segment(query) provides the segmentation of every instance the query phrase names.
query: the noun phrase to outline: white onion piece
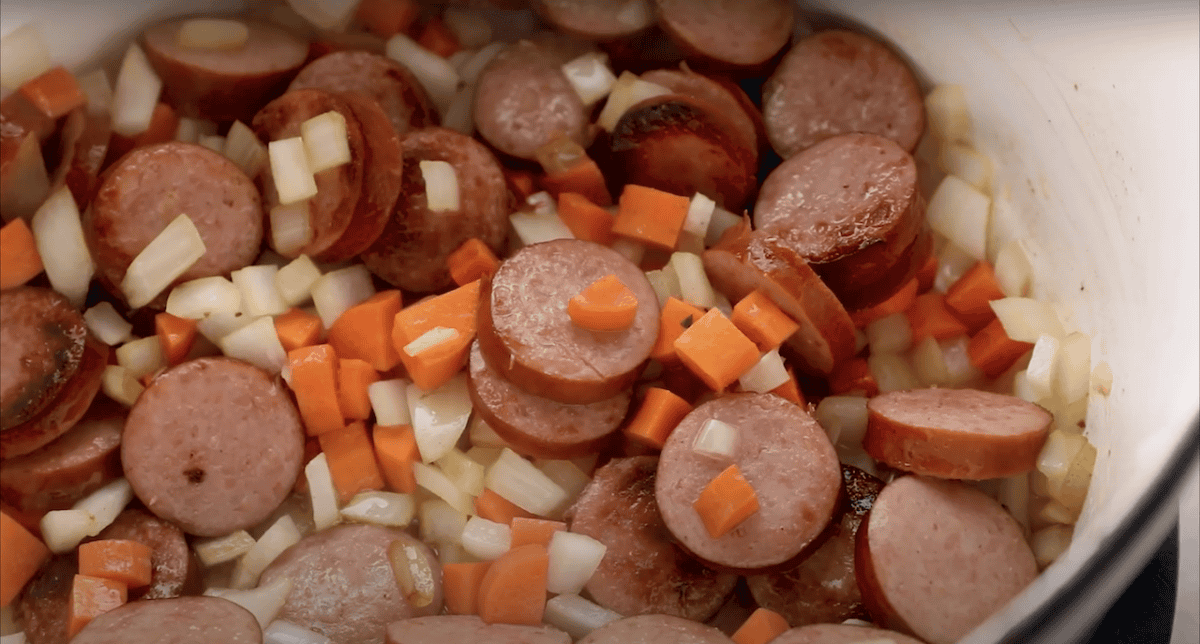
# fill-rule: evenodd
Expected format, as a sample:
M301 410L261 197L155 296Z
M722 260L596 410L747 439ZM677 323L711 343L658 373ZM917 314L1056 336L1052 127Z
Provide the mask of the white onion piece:
M390 379L377 381L368 385L368 395L376 420L376 424L382 426L391 426L408 425L412 422L408 406L407 390L411 383L404 379Z
M181 214L173 220L134 258L126 272L120 286L131 308L139 308L148 304L206 253L206 245L188 214Z
M535 467L554 483L565 491L565 499L546 516L552 519L561 520L565 514L566 510L572 505L582 491L592 480L590 476L573 461L567 460L555 459L551 460L538 460L534 462ZM497 449L495 453L497 460L501 451ZM496 459L484 464L489 467Z
M118 364L126 368L134 378L141 378L167 366L166 358L162 348L161 340L156 336L149 337L132 340L118 347L114 352Z
M511 546L511 528L506 524L491 521L478 516L471 516L466 523L461 538L462 547L473 556L485 561L495 560L509 550Z
M266 627L280 612L292 588L293 584L291 577L281 577L266 585L251 589L242 590L223 588L209 588L204 591L205 596L219 597L235 603L249 611L257 620L261 628Z
M618 238L610 244L610 248L634 264L640 264L646 252L646 246L639 242L625 238Z
M607 100L595 122L606 131L611 133L622 116L634 105L646 99L671 93L669 89L657 84L645 81L639 78L631 72L625 71L616 80L613 84Z
M517 236L523 245L528 245L558 239L573 239L574 235L556 213L546 213L522 212L518 211L510 215L510 222Z
M341 113L333 110L312 117L300 124L301 136L307 156L309 169L313 174L348 163L351 159L345 119Z
M263 631L263 644L331 644L331 640L327 637L308 628L286 621L277 619L271 622Z
M235 564L230 580L230 588L242 590L254 587L263 571L279 554L299 541L301 535L290 515L284 514L279 517L262 535L256 542Z
M1090 337L1080 332L1073 332L1062 341L1060 349L1060 358L1053 376L1054 386L1054 393L1065 401L1072 402L1085 398L1087 394L1090 375Z
M954 142L950 142L940 145L938 160L938 167L946 173L957 176L981 191L986 192L991 188L992 164L990 159L970 146Z
M915 375L923 386L937 385L946 383L949 379L948 371L943 352L937 340L933 336L928 336L914 346L909 356Z
M96 115L105 115L110 114L113 95L113 90L106 73L103 69L96 69L85 74L77 76L77 83L87 99L87 108L89 113Z
M491 42L493 38L491 25L483 14L478 11L456 7L448 7L443 13L442 18L445 25L462 47L469 49L479 48Z
M329 329L340 315L353 306L362 302L374 295L375 291L371 276L365 266L358 264L324 274L312 284L311 295L318 314L325 328Z
M1017 341L1034 343L1043 333L1060 339L1066 335L1058 315L1052 304L1029 298L1007 297L989 302L1009 338Z
M425 392L414 384L407 387L406 392L413 431L423 462L430 463L441 458L454 447L466 426L472 410L466 376L460 373L433 391Z
M455 508L445 501L440 499L433 499L422 502L419 508L419 535L422 540L428 542L436 542L461 545L461 538L463 530L468 520L468 515Z
M441 161L421 160L419 166L425 185L426 200L428 209L433 212L446 211L456 211L460 209L460 193L458 177L453 166L447 162Z
M590 107L609 94L617 80L608 64L606 54L598 52L588 52L562 65L562 71L583 103L585 107Z
M1026 370L1018 370L1013 376L1012 395L1028 402L1036 403L1041 399L1038 394L1030 384L1027 372Z
M646 272L646 277L657 294L660 308L664 305L671 296L682 300L682 291L679 278L672 265L669 263L661 269Z
M107 397L127 407L131 407L145 388L128 369L119 365L107 365L102 375L101 389Z
M210 315L219 314L233 315L242 309L241 292L228 278L220 276L212 276L193 280L177 285L171 292L167 299L166 308L167 312L178 317L198 320Z
M557 594L576 594L580 592L598 567L606 552L607 548L603 543L587 535L561 531L557 531L551 538L548 550L547 591Z
M738 431L735 427L717 419L713 418L706 421L697 434L693 442L692 450L697 453L723 460L732 458L735 454L738 441Z
M79 510L69 509L65 510L50 511L42 517L39 527L42 533L42 539L52 553L61 554L69 552L78 546L80 542L92 533L95 520L89 513Z
M418 486L422 487L448 503L455 510L465 515L474 515L474 507L472 498L454 485L452 481L439 470L420 462L413 462L414 477Z
M29 224L46 274L52 287L67 298L75 307L81 307L85 299L95 267L84 237L79 213L74 198L65 185L55 191L37 210Z
M175 140L186 142L196 143L201 135L215 135L218 129L216 122L200 119L195 119L188 117L180 117L175 136Z
M314 262L306 255L300 255L284 266L279 269L275 276L275 285L280 295L288 306L298 306L308 301L311 297L312 287L321 276L321 272Z
M203 147L205 147L219 154L223 154L226 143L225 137L218 135L198 135L197 140L197 144Z
M832 443L852 447L860 447L867 428L868 415L867 408L868 398L861 396L839 396L826 396L818 405L813 415L820 425L824 428Z
M259 139L250 128L239 120L234 122L230 128L224 142L224 146L221 153L241 169L249 177L254 180L266 164L268 155L267 148Z
M395 580L405 602L416 608L426 607L433 601L436 587L436 577L440 575L440 570L435 572L426 555L417 545L407 541L398 539L389 544L387 552Z
M102 530L110 525L132 500L134 495L130 483L124 478L119 478L107 484L75 503L72 509L88 513L94 521L87 536L95 536Z
M406 355L414 357L438 345L455 340L461 335L457 329L448 327L434 327L409 343L401 349Z
M0 68L0 85L7 89L16 90L23 84L51 69L54 65L45 38L39 25L35 23L27 23L15 29L0 39L0 61L4 61Z
M133 325L124 319L116 310L110 302L104 301L88 309L83 315L84 320L91 332L101 341L111 346L117 345L130 339Z
M486 478L486 486L504 498L526 511L539 516L546 516L567 498L566 491L526 460L511 450L506 448L497 460L488 470Z
M715 293L705 271L700 256L693 253L676 252L671 255L669 262L678 277L682 299L686 302L700 308L709 308L715 305Z
M484 467L486 473L486 468L496 461L502 451L503 447L473 446L464 454L469 458Z
M1081 434L1056 430L1050 433L1038 457L1037 470L1046 476L1050 494L1055 497L1067 475L1068 469L1087 441Z
M208 19L192 19L185 22L180 26L176 36L176 44L182 48L222 50L229 50L241 48L247 42L249 35L249 30L245 23L235 20L206 18Z
M543 617L545 622L568 633L576 641L585 637L593 631L609 623L622 619L622 615L574 594L563 594L549 599L546 604Z
M510 446L508 442L497 434L480 416L475 414L469 422L468 429L468 436L470 443L474 446L483 447L504 448Z
M339 512L337 504L337 494L327 462L327 458L324 453L320 453L305 466L304 471L310 494L315 530L321 530L329 527L339 522Z
M968 350L969 339L965 334L957 337L938 341L942 350L948 378L944 384L948 386L961 386L984 377L981 371L971 362Z
M441 126L458 132L468 136L473 136L476 130L473 111L474 94L475 90L474 86L468 85L458 91L448 105L442 119Z
M1050 499L1042 505L1036 513L1036 518L1040 521L1046 523L1069 525L1075 523L1078 517L1077 513L1066 507L1061 503L1054 499Z
M272 317L262 315L248 324L225 335L216 342L226 356L243 360L273 374L278 374L287 363L287 354L280 341Z
M1050 565L1069 548L1073 535L1073 527L1065 525L1052 525L1037 531L1032 536L1030 545L1039 568L1044 568Z
M972 139L971 127L971 118L963 87L956 84L944 84L935 86L925 98L927 121L930 132L941 141L953 141L968 142Z
M208 567L231 561L248 552L255 542L254 538L244 530L239 530L224 536L198 540L193 543L193 548L202 564Z
M1025 244L1020 240L1012 240L1002 246L996 255L994 268L995 278L1000 289L1007 297L1022 297L1028 294L1032 283L1033 271Z
M407 68L424 88L440 113L444 113L459 87L460 79L458 72L446 59L426 49L404 34L396 34L388 40L386 47L386 55Z
M30 132L22 139L13 157L6 165L6 170L0 193L0 209L5 222L18 218L28 219L42 207L50 193L51 183L42 152L41 145L35 133Z
M484 69L498 53L506 47L507 43L500 41L482 47L460 66L457 68L462 82L469 86L473 86Z
M871 353L900 353L909 349L912 339L912 330L907 316L902 313L894 313L871 322L866 326L865 331Z
M689 208L682 230L704 239L707 235L709 226L716 209L716 202L704 195L697 192L690 201Z
M319 29L338 31L344 31L353 18L360 0L287 0L287 4L298 14L311 24Z
M920 384L905 357L895 354L871 354L867 360L869 369L875 379L881 393L919 388Z
M1060 351L1060 341L1054 336L1042 334L1038 338L1033 348L1030 361L1025 371L1026 375L1026 383L1029 388L1029 393L1035 401L1052 395L1053 379Z
M677 240L676 247L677 251L700 255L705 249L704 238L693 233L685 231L681 231Z
M786 383L791 379L777 348L762 355L757 363L738 378L739 385L743 391L762 393L767 393Z
M285 205L308 199L316 195L317 188L309 162L306 148L302 136L268 142L268 154L274 186L279 198L279 203Z
M472 496L477 496L483 493L486 470L485 466L473 460L457 448L453 448L440 457L435 463L457 487Z
M288 308L278 291L276 284L277 267L270 265L251 265L232 272L231 277L232 281L239 289L242 305L242 309L246 314L254 316L271 315L277 315L285 312Z
M197 329L198 333L219 348L219 342L226 336L254 322L257 318L250 316L244 315L239 312L231 314L227 313L215 313L197 321Z
M705 236L705 242L706 246L710 247L716 244L728 229L742 222L742 217L720 207L715 207L711 216Z
M955 175L948 175L941 182L930 198L927 208L926 215L931 228L964 250L977 260L986 259L988 222L991 204L991 198Z
M131 44L126 52L117 77L112 102L112 129L114 133L131 138L147 130L160 95L163 83L151 66L143 50L136 44Z
M1030 527L1029 516L1029 499L1030 491L1028 472L1000 479L997 499L1022 526L1027 534Z
M415 504L411 495L384 491L369 491L356 494L340 512L345 520L377 525L403 528L410 524L415 514Z

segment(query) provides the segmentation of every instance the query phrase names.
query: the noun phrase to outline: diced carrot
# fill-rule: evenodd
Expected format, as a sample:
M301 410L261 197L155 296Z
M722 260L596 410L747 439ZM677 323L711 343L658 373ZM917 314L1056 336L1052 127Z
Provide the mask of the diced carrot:
M685 400L669 390L651 386L646 391L642 402L637 412L623 432L628 438L655 449L662 449L669 435L686 415L692 410L692 406Z
M401 310L395 316L391 336L394 348L414 381L419 377L424 382L418 382L418 386L425 390L435 388L438 382L444 382L465 365L476 330L476 318L480 297L480 282L477 280L441 295L420 301ZM432 353L426 356L423 351L414 356L407 353L404 348L436 327L458 330L458 336L427 350Z
M87 99L74 76L62 66L57 66L22 84L19 90L24 97L50 119L57 119L77 108L86 105Z
M918 292L923 293L929 291L932 287L936 279L939 263L935 254L929 254L924 263L917 271L916 278L918 281Z
M25 528L5 510L0 515L0 550L3 560L0 564L0 607L9 606L24 586L50 557L50 552L43 542Z
M879 393L878 384L870 370L866 359L859 357L855 357L837 364L828 379L830 392L835 395L847 394L856 391L862 392L868 397L873 397Z
M612 332L625 330L631 326L636 316L639 304L637 297L615 274L609 274L596 280L568 301L568 314L575 325L585 329L601 332Z
M99 577L123 583L129 588L137 588L148 585L151 581L152 569L151 564L152 548L140 542L126 539L107 539L83 543L78 548L79 575Z
M567 191L558 195L558 215L576 238L605 245L611 244L615 237L612 231L614 217L604 208L598 205L582 194Z
M77 574L73 579L68 615L68 637L72 638L94 618L127 603L127 587L123 583L108 579Z
M108 151L104 165L106 166L135 148L174 140L178 127L179 119L174 109L168 103L158 102L154 108L149 126L145 131L132 137L129 137L115 133L111 136Z
M565 193L578 193L597 206L606 207L612 205L612 197L608 190L603 174L594 160L585 156L569 167L560 171L548 173L540 177L541 186L554 197L558 198Z
M439 56L446 58L463 49L455 35L450 31L439 17L435 16L428 20L422 29L417 41L419 45Z
M390 341L392 329L396 314L403 308L400 290L385 290L377 293L366 300L350 308L335 320L328 332L328 340L340 357L362 359L378 371L383 372L394 368L401 359Z
M434 344L417 348L413 347L422 343L418 341L401 348L400 355L409 376L417 387L424 391L430 391L439 387L447 382L466 365L473 336L464 335L456 329L442 327L430 330L424 337L436 337Z
M690 206L690 198L669 193L652 188L630 184L625 186L619 200L619 209L613 227L613 233L642 242L650 246L669 251L675 248Z
M482 581L491 565L490 561L464 563L445 563L442 567L444 602L446 608L451 614L466 615L473 615L477 613L479 592Z
M801 407L805 407L807 403L806 398L798 383L793 370L789 367L788 371L789 377L788 381L784 383L769 392L792 402Z
M674 297L670 297L663 306L660 315L660 325L659 334L650 355L653 359L661 361L673 361L677 360L674 343L690 326L705 315L705 311Z
M338 357L332 346L327 344L298 348L288 353L288 366L291 371L290 385L297 399L297 405L309 435L316 436L326 432L340 430L345 426L339 403L337 389L337 377Z
M735 326L756 344L760 352L768 352L778 347L788 338L799 329L799 325L785 313L761 291L755 290L741 300L734 306L731 319Z
M491 277L499 267L499 260L489 247L482 240L473 237L469 239L452 252L447 259L447 266L451 276L457 285L462 286L484 277Z
M536 192L534 174L528 170L512 169L505 167L503 171L507 186L518 206L523 205L529 197Z
M273 319L280 342L286 351L290 352L300 348L314 345L318 343L323 329L320 317L316 315L294 307Z
M359 3L356 13L356 21L372 33L383 38L389 38L397 34L408 32L420 15L420 6L417 0L363 0Z
M510 525L511 531L511 548L532 543L539 544L548 547L551 539L556 532L567 531L567 526L565 522L537 518L523 517L514 517Z
M767 644L789 629L790 627L786 619L781 615L768 609L760 607L754 611L731 637L735 644Z
M874 321L895 313L902 312L909 308L916 296L919 285L917 278L913 278L886 300L872 307L851 312L851 319L857 328L862 328Z
M362 360L354 358L340 358L339 362L338 375L338 386L339 406L345 419L366 421L371 416L372 408L368 393L368 389L371 384L379 380L378 372L368 363Z
M489 488L485 488L483 492L475 498L474 505L476 512L481 517L497 523L510 524L517 517L531 518L535 516L501 496Z
M702 491L693 505L703 522L709 535L715 539L725 534L759 510L759 502L755 491L736 464L732 464L711 480Z
M677 338L674 344L676 353L682 362L715 391L722 391L757 363L761 357L755 344L748 338L719 310L714 308L696 321Z
M916 297L911 305L905 312L910 324L912 332L912 344L914 345L931 336L937 339L944 339L968 334L968 327L948 309L945 303L945 296L935 292L928 292Z
M197 336L197 321L176 316L164 311L155 315L155 332L160 341L161 346L168 365L173 366L185 361L194 346Z
M0 290L10 289L24 284L42 272L44 267L32 233L24 219L17 218L0 228Z
M987 261L980 261L962 275L947 291L945 297L945 304L968 328L973 334L995 318L995 314L988 302L1003 298L1004 294L1000 289L991 266Z
M482 579L478 599L478 612L481 619L488 624L501 623L536 626L541 624L546 601L546 585L548 570L548 555L547 548L538 544L527 544L509 550L494 561Z
M421 460L413 429L408 425L397 425L393 426L375 425L372 434L378 465L388 487L393 491L410 494L416 491L417 487L412 464Z
M1008 337L999 319L994 319L970 338L967 349L970 362L990 378L994 378L1005 371L1029 350L1033 348L1033 344L1014 340Z
M345 504L357 493L370 490L380 490L385 486L376 458L372 442L363 422L357 421L348 424L344 428L320 434L318 438L322 450L326 455L331 476L339 497L339 504Z

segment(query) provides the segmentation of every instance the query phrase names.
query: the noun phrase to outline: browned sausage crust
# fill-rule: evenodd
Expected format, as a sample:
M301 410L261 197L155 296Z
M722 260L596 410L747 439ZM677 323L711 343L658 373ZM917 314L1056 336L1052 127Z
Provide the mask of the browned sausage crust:
M7 430L28 420L45 408L77 372L83 358L87 328L82 316L65 297L51 289L26 286L0 292L0 430Z
M411 130L438 125L439 118L424 89L406 68L385 56L367 51L350 50L330 53L313 61L303 68L288 87L289 91L306 88L320 89L332 92L356 92L378 101L398 135L403 135Z
M15 613L22 623L28 644L66 644L70 641L68 626L73 579L78 572L77 556L74 551L68 554L56 556L43 566L22 591L15 604Z

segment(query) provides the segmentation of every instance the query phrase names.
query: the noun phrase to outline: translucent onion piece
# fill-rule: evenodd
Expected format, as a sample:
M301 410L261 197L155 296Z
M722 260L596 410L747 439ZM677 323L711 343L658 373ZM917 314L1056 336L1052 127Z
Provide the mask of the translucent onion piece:
M85 241L78 209L72 195L66 186L62 186L46 200L33 216L30 227L47 276L53 289L66 296L75 307L81 307L86 297L95 266Z
M631 72L625 71L616 80L613 84L607 100L598 117L596 123L606 131L611 133L622 116L634 105L650 98L671 93L670 90L660 85L642 80Z
M419 162L419 167L423 177L428 208L432 211L456 211L460 209L460 189L457 175L453 166L446 161L437 161L423 160Z
M269 142L268 153L274 186L281 205L286 205L305 200L316 195L317 189L308 157L307 149L301 136Z
M54 64L50 56L49 50L40 26L36 23L27 23L15 29L0 39L0 60L4 61L0 69L0 85L7 89L16 90L24 83L50 70Z
M163 83L151 66L143 50L136 44L131 44L127 50L118 73L111 105L112 117L112 132L128 137L133 137L147 130L150 124L154 110L158 102Z
M255 541L251 535L243 529L224 536L198 540L193 543L193 547L202 564L209 567L233 560L247 552L254 545Z
M231 315L241 310L241 291L227 278L220 276L212 276L185 282L176 286L167 298L166 312L179 317L198 320L210 315L221 314Z
M562 65L562 71L585 106L590 107L609 94L617 80L607 62L607 55L599 52L588 52Z
M166 358L162 348L162 343L156 335L144 338L132 340L118 347L114 352L118 364L127 369L133 377L138 379L151 374L167 366Z
M971 118L963 87L955 84L943 84L935 86L925 99L925 105L929 130L934 136L943 141L971 142L972 134Z
M709 308L715 305L715 292L708 278L699 255L693 253L675 252L670 257L669 264L674 270L679 280L680 290L683 301L700 308Z
M133 325L124 319L116 310L110 302L103 301L84 312L83 317L90 331L101 341L111 346L119 344L130 339Z
M332 110L308 119L301 124L301 136L307 156L309 169L314 174L349 162L351 158L345 119L341 113Z
M941 182L929 200L926 215L931 228L967 252L976 259L986 259L987 229L991 205L991 198L963 180L953 175L948 175Z
M526 460L511 450L506 448L494 464L489 468L486 478L486 486L501 496L526 511L539 516L546 516L568 497L566 491Z
M252 179L258 175L266 164L268 156L267 148L258 138L251 129L239 120L234 122L230 128L221 151L224 156L229 159Z
M738 430L733 426L714 418L706 421L694 439L692 448L694 452L720 459L730 459L735 455L738 439Z
M191 19L182 24L176 36L176 41L179 46L185 48L223 50L229 50L241 48L249 38L249 30L245 23L236 20L207 18L209 19Z
M321 530L336 524L339 520L339 513L337 505L337 495L325 454L321 453L311 460L303 469L309 488L315 530Z
M822 399L814 413L814 417L825 430L831 441L835 444L861 448L863 438L866 432L868 419L867 405L868 399L862 396L829 396Z
M206 253L206 245L188 214L181 214L169 223L132 261L121 283L121 290L125 294L131 308L139 308L148 304Z
M283 514L267 529L250 549L235 564L230 580L230 588L242 590L252 588L257 584L262 572L277 556L300 540L301 535L290 515Z
M107 397L127 407L131 407L145 388L128 369L119 365L107 365L102 375L101 389Z
M397 540L388 545L388 557L398 586L406 601L414 608L423 608L432 602L435 592L435 573L425 555L413 544L403 540Z
M320 270L312 260L306 255L301 255L279 269L275 276L275 285L280 295L288 306L298 306L303 304L311 298L312 287L322 275Z

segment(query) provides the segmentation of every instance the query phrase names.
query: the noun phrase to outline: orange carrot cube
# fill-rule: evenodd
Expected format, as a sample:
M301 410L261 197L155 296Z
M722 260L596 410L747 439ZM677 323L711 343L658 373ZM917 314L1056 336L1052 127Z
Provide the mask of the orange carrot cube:
M676 339L674 346L679 359L714 391L722 391L757 363L760 358L757 346L717 309L712 309L689 327Z
M575 325L592 331L611 332L625 330L631 326L635 318L639 304L637 297L615 274L609 274L597 280L568 301L568 314Z
M710 536L715 539L724 535L759 510L759 504L755 490L745 478L736 464L732 464L715 477L701 492L693 506L701 518Z
M799 325L783 311L761 291L755 290L741 300L734 306L731 319L735 326L740 330L758 346L760 352L767 352L779 347L784 341L799 329Z
M616 234L642 242L649 246L667 251L674 250L687 215L690 204L690 198L672 194L652 188L630 184L625 186L619 200L619 210L612 230Z

